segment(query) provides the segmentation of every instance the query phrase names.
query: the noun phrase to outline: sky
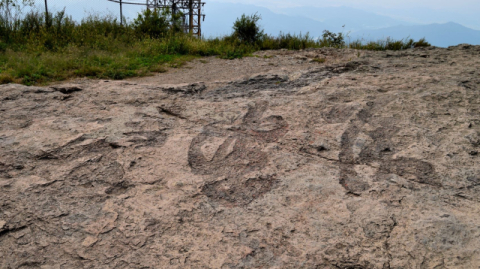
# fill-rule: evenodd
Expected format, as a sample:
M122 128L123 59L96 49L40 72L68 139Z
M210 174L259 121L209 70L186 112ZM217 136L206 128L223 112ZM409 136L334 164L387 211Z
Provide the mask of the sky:
M322 0L293 0L295 1L284 0L214 0L220 2L227 2L249 4L267 7L273 9L280 7L307 6L323 7L324 6L345 6L359 8L375 7L386 8L412 8L419 7L435 9L448 9L468 11L469 13L475 11L480 13L480 1L476 0L454 0L456 1L448 0L404 0L400 1L396 0L343 0L330 1Z
M480 30L480 0L378 0L292 0L210 0L206 0L207 3L223 2L228 3L236 3L249 4L268 8L273 11L278 11L282 10L285 14L285 8L292 7L308 6L317 7L337 7L341 6L355 8L376 13L380 15L385 15L390 17L415 23L444 23L448 21L458 22L473 29Z
M372 12L408 22L421 24L436 23L456 22L473 29L480 30L480 0L371 0L268 0L203 0L209 5L213 5L217 2L224 3L239 3L249 5L254 5L264 7L278 13L288 14L288 7L310 6L315 7L341 6L355 8ZM100 10L104 10L107 8L113 13L118 13L118 5L104 0L48 0L49 5L54 9L61 9L63 6L67 6L67 13L74 16L85 11ZM140 7L136 6L127 6L123 9L128 13L135 14ZM38 6L42 6L45 0L35 0ZM145 2L145 0L124 0L126 1Z
M457 11L464 11L469 13L480 12L480 0L404 0L400 1L396 0L337 0L333 1L329 0L213 0L203 0L206 2L224 2L248 4L266 7L272 9L299 6L313 6L317 7L330 6L345 6L359 8L415 8L420 7L424 8L452 10ZM54 5L69 3L79 3L83 2L86 6L90 3L97 2L105 2L108 0L69 0L66 2L63 0L48 0ZM144 2L141 0L132 0L135 2ZM43 0L36 0L38 3L43 2Z

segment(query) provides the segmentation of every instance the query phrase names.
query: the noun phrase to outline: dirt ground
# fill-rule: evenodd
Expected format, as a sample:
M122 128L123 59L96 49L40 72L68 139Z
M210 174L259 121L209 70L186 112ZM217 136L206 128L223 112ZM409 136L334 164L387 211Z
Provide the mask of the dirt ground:
M212 57L197 59L180 68L153 76L119 81L82 79L43 87L30 87L12 84L0 86L0 268L373 268L480 268L480 46L461 45L447 49L431 47L400 51L375 52L329 49L316 49L301 51L264 51L243 59L225 60Z

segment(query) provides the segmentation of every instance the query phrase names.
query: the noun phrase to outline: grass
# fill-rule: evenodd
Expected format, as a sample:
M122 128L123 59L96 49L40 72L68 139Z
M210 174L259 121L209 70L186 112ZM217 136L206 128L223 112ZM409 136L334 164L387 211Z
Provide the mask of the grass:
M314 58L313 61L319 63L325 63L326 61L326 59L322 58Z
M235 35L209 39L197 38L177 32L173 29L145 27L145 23L156 20L151 16L162 16L168 18L169 14L148 14L148 21L141 15L131 23L120 25L115 18L109 17L89 16L81 22L75 22L62 12L50 15L51 20L46 20L41 13L30 13L15 21L6 21L0 15L0 84L16 82L28 85L40 85L72 78L81 77L108 79L121 79L148 75L159 72L166 72L168 67L178 68L193 59L205 56L217 56L224 59L234 59L252 55L254 51L282 49L297 50L311 48L331 47L376 50L396 50L429 45L424 39L417 42L412 40L365 42L356 41L349 44L337 39L333 40L326 35L317 41L308 35L294 35L281 33L277 36L261 35L254 41L244 42ZM325 59L318 59L317 62L323 63Z
M166 66L178 67L183 65L187 61L191 60L194 56L189 55L163 54L159 52L146 56L144 50L137 50L145 45L143 44L135 44L132 46L116 52L101 50L93 50L83 47L70 47L57 51L32 52L30 51L16 51L8 49L6 52L0 55L0 83L6 83L13 82L22 83L26 85L43 84L53 81L59 81L75 77L109 78L114 79L122 79L135 76L144 76L154 72L166 72Z
M371 41L367 42L357 41L350 43L348 47L352 49L367 50L381 51L390 50L402 50L411 48L422 47L430 46L430 44L423 38L416 42L412 39L395 40L388 38L385 40Z

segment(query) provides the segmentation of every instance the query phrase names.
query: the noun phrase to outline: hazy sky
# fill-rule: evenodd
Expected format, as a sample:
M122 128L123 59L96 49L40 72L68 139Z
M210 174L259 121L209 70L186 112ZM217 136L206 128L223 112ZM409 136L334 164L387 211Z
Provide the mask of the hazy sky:
M210 2L227 2L248 4L266 7L273 10L281 8L296 6L314 6L318 7L329 6L344 6L365 9L363 10L371 9L374 11L385 9L401 9L420 8L439 9L457 12L464 12L467 14L471 14L480 13L480 0L400 0L402 1L394 0L337 0L333 1L329 0L212 0L204 0L207 4ZM86 7L93 3L98 4L109 1L105 0L69 0L66 2L63 0L49 0L49 3L54 6L71 4L76 3L83 3ZM144 0L129 0L136 2L144 2ZM36 0L37 3L43 3L43 0Z
M278 0L203 0L209 5L215 5L216 2L226 2L260 6L268 8L273 11L283 13L288 15L288 11L287 7L300 6L313 6L317 7L334 6L343 6L355 8L373 12L381 15L385 15L400 20L413 23L423 24L434 23L457 22L471 28L480 30L480 0L387 0ZM67 13L77 17L85 11L104 11L108 10L113 13L118 13L118 4L111 3L106 0L48 0L50 6L55 10L67 6ZM141 7L139 6L125 6L124 11L124 15L132 18ZM39 6L43 6L44 0L35 0ZM129 0L127 1L144 2L146 0Z
M393 0L338 0L334 1L318 0L297 0L293 1L285 0L214 0L220 2L232 2L257 5L271 8L297 6L315 6L319 7L326 6L337 6L364 7L372 6L372 7L395 8L403 8L426 7L436 9L472 10L473 9L480 13L480 0L401 0L403 1Z
M480 0L404 0L400 1L396 0L337 0L333 1L329 0L213 0L215 1L207 0L202 0L206 2L228 2L248 4L263 6L271 8L297 6L315 6L319 7L326 6L339 6L364 7L368 6L388 8L403 8L426 7L436 9L461 9L480 12ZM106 0L99 0L95 1L85 0L70 0L66 3L84 2L87 3L91 2L108 1ZM48 0L53 4L65 3L63 0ZM141 0L132 0L135 2L145 2ZM38 2L44 2L39 0L35 0Z
M280 11L288 15L288 7L308 6L321 7L342 6L360 9L366 11L370 11L381 15L385 15L397 19L414 23L424 24L429 23L443 23L451 21L460 23L468 27L475 29L480 30L480 0L388 0L337 0L333 1L329 0L204 0L208 4L213 4L216 2L226 2L247 4L266 7L274 11Z

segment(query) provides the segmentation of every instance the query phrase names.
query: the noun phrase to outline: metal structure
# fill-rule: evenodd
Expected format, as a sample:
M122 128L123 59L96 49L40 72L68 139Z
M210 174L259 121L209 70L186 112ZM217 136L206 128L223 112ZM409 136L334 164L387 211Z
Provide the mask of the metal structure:
M108 1L116 3L120 5L121 22L123 23L123 19L122 15L123 11L123 5L141 5L145 6L150 9L164 9L169 8L174 16L180 13L181 19L181 26L185 33L189 33L196 36L201 37L201 21L205 19L205 14L202 13L202 9L205 4L202 0L126 0L108 0Z

